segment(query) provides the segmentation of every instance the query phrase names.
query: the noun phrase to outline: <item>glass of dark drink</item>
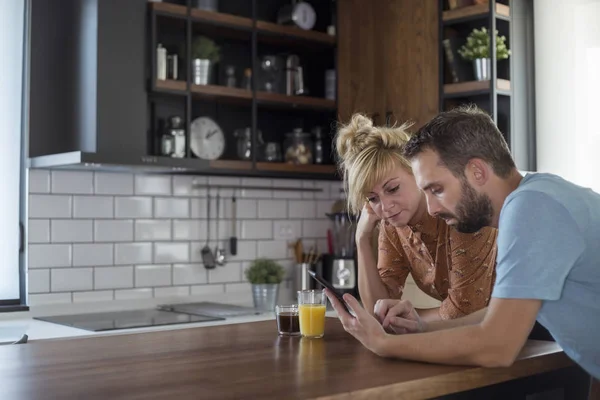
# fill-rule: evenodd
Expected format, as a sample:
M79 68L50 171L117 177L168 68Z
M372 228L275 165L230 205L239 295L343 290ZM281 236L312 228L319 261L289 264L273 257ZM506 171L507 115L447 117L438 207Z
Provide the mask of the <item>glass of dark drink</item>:
M278 331L279 335L286 336L299 336L300 332L299 313L297 305L276 305L276 318Z

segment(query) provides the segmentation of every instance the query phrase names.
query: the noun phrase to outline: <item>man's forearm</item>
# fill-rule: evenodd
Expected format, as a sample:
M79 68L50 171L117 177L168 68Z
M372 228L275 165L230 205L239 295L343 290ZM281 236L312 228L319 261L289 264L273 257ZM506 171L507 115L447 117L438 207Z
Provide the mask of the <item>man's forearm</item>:
M375 302L380 299L388 298L389 294L379 275L371 244L368 238L357 240L358 281L360 297L365 309L373 315Z
M460 318L447 320L428 320L424 319L424 331L430 332L449 329L471 325L477 324L481 322L485 316L487 311L487 307L466 316ZM419 309L417 312L422 319L423 317Z
M478 324L442 331L403 335L386 335L376 352L383 356L423 362L459 365L474 365L490 367L511 365L512 361L503 350L501 340L496 340Z

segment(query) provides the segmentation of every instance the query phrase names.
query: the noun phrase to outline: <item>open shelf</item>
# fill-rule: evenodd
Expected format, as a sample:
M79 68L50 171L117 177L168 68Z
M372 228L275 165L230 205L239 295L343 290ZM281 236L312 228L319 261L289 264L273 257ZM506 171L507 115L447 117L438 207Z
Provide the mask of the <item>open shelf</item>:
M304 42L302 43L310 42L321 45L332 46L336 46L336 38L325 33L321 32L303 30L297 27L280 25L275 23L264 21L256 21L256 29L259 34L259 41L267 41ZM253 29L254 23L253 19L224 13L203 10L192 8L190 10L190 17L194 21L232 29L249 31ZM153 2L149 4L156 14L161 15L184 19L188 17L188 10L186 6L161 2Z
M155 80L155 86L156 90L160 92L169 92L175 94L180 94L185 95L186 91L186 81L178 80Z
M336 37L321 32L305 30L291 26L286 26L264 21L256 21L256 27L259 34L258 41L272 41L276 38L287 41L287 42L292 41L311 42L315 44L330 46L336 46Z
M252 100L252 92L248 90L239 88L234 88L216 85L197 85L191 84L191 94L202 97L226 100L249 102Z
M485 80L483 81L477 81L463 82L444 85L444 97L460 97L472 95L489 93L491 84L489 80ZM497 79L497 83L496 87L499 95L510 95L511 88L511 84L509 80L501 79Z
M213 160L209 162L210 168L218 169L235 170L243 170L247 171L252 170L252 161L228 160Z
M259 104L263 104L279 106L288 106L302 108L308 108L328 110L332 110L336 109L336 101L322 98L299 96L290 96L278 93L262 92L257 92L256 97Z
M486 17L489 13L490 8L488 4L476 5L468 6L452 10L443 11L442 21L446 24L456 23L474 19ZM496 14L498 18L505 19L510 19L510 7L504 4L496 3Z
M149 4L156 14L169 16L183 18L187 18L187 7L182 5L168 3L162 2L150 2Z
M191 11L191 18L195 21L217 25L225 26L236 29L247 30L251 30L253 26L253 22L252 19L223 13L203 10L193 8Z
M328 174L334 174L336 171L336 167L333 165L323 165L311 164L299 165L288 163L279 163L261 162L256 163L256 169L260 171L268 171L291 172L305 173Z

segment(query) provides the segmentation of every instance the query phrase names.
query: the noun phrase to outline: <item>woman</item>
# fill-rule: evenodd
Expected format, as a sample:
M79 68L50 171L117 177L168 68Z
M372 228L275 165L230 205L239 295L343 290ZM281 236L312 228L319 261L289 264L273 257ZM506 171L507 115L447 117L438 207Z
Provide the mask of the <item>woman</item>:
M421 319L428 322L443 319L452 319L464 316L486 307L489 301L495 278L496 241L497 231L492 228L485 228L473 234L463 234L448 226L441 217L428 215L425 196L417 186L408 161L402 157L403 147L409 139L408 125L390 128L373 126L371 119L356 113L348 124L339 128L336 139L339 164L348 194L349 208L355 213L362 211L357 226L356 235L358 266L359 292L365 308L373 314L377 300L392 298L400 299L409 273L422 291L441 302L440 308L417 310ZM370 239L379 224L378 257L377 262Z

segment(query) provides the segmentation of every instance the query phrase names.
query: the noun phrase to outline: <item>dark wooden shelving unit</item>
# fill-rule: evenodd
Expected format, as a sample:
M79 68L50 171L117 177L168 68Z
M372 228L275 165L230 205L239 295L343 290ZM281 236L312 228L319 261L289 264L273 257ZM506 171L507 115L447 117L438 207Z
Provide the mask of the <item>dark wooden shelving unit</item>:
M185 5L162 2L149 2L151 39L150 50L149 92L163 97L151 96L152 124L149 135L153 135L153 152L157 152L158 114L163 119L172 114L184 115L186 130L186 158L180 161L188 166L191 160L198 160L197 172L204 174L293 178L339 179L333 161L329 164L296 165L283 162L264 162L260 153L258 131L265 137L265 128L270 132L264 142L279 141L282 155L284 134L292 130L288 125L294 124L298 121L305 121L305 132L316 123L328 129L337 112L337 102L319 96L322 92L318 85L324 85L324 76L317 83L314 79L315 71L307 72L307 76L314 80L309 88L312 96L298 96L261 90L256 72L261 73L259 59L264 54L276 54L295 53L300 54L304 63L310 62L306 54L313 56L312 48L319 49L319 56L328 51L334 61L337 50L337 38L320 31L308 31L290 26L285 26L260 19L259 7L270 7L266 3L251 0L247 3L230 3L216 12L197 9L187 0ZM191 67L186 65L178 80L155 80L155 48L160 39L159 23L170 26L166 41L173 45L173 35L181 35L183 56L180 60L190 59L192 38L198 35L205 35L217 40L217 44L227 51L230 59L224 62L222 55L219 69L231 64L236 66L238 83L240 85L243 69L250 67L252 71L252 90L224 86L224 70L218 70L210 85L194 85L191 78ZM226 137L225 153L217 160L209 161L196 159L190 148L190 123L198 116L208 116L214 119L222 128ZM236 159L236 141L233 137L233 130L245 127L252 128L252 160L245 161ZM247 53L251 57L245 67L240 61ZM253 13L241 10L250 3ZM330 153L328 148L325 152L326 161ZM272 1L271 7L278 7L278 3ZM241 8L232 10L226 8L236 6Z
M487 18L490 12L490 8L488 4L478 4L464 7L452 10L443 11L442 18L443 23L448 24L459 23L475 19ZM510 17L510 7L504 4L496 3L495 6L495 18L504 19L508 20Z
M466 38L472 29L485 27L491 35L498 29L500 35L506 36L509 49L511 45L510 26L512 22L512 0L491 0L486 4L476 4L450 10L445 8L448 4L443 0L439 0L439 44L440 110L445 110L461 104L475 104L490 113L510 146L511 131L512 101L513 88L511 82L512 64L512 55L506 60L497 60L495 40L491 40L492 44L490 51L490 79L482 80L474 80L472 63L468 61L463 61L457 51L456 44L466 42ZM444 40L450 38L455 43L445 48ZM450 80L453 75L463 80L458 82ZM448 61L448 52L452 52L453 61ZM453 69L453 74L448 73L449 69Z
M448 84L444 84L443 91L446 98L453 97L465 97L480 94L488 94L490 90L490 80L486 80L482 81L472 81ZM501 79L496 79L496 89L498 94L507 96L511 94L511 86L509 80Z

